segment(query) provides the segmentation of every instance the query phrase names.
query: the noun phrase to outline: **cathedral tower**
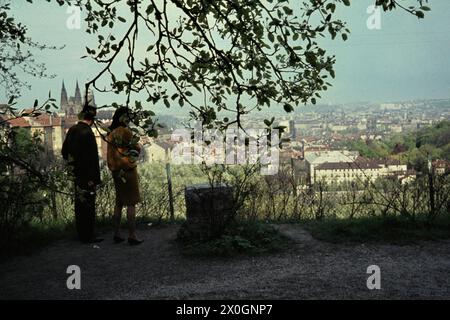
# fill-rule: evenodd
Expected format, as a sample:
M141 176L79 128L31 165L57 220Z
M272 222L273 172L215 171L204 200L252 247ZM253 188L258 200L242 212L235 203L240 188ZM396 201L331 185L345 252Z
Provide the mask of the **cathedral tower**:
M64 79L62 83L61 97L60 106L60 110L65 113L68 105L68 97L67 92L65 86Z
M77 79L76 85L75 98L74 96L75 100L75 102L74 100L76 106L82 106L82 101L81 92L79 86L78 81Z
M63 114L64 112L66 116L75 116L80 112L82 111L83 105L83 99L81 95L81 91L78 82L78 80L76 84L75 96L68 96L64 80L63 82L61 92L61 100L60 109ZM93 95L92 98L93 100Z

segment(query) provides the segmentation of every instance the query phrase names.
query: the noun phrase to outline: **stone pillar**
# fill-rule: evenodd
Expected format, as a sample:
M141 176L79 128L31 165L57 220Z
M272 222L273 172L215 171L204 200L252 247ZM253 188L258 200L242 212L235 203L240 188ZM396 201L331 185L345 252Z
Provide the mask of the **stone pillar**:
M234 203L232 188L223 184L214 186L207 184L188 186L185 190L186 212L186 221L180 229L177 237L182 240L205 240L220 237L228 223L230 223L234 217L236 207Z

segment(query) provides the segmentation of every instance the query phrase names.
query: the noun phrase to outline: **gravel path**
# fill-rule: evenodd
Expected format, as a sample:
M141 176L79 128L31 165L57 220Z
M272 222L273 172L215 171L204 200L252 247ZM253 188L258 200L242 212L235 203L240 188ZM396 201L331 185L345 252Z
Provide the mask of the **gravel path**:
M174 241L178 226L142 229L141 234L145 241L141 246L133 247L123 244L116 245L112 243L110 234L105 235L106 240L97 248L72 241L60 241L30 256L16 257L0 264L0 299L270 299L383 299L450 298L450 241L423 242L404 246L372 244L345 245L325 243L314 239L298 225L277 225L278 229L296 242L288 252L268 256L225 259L211 259L189 258L181 256ZM69 265L78 265L81 269L81 290L67 290L66 285L66 270ZM381 290L367 290L367 267L374 264L381 268Z

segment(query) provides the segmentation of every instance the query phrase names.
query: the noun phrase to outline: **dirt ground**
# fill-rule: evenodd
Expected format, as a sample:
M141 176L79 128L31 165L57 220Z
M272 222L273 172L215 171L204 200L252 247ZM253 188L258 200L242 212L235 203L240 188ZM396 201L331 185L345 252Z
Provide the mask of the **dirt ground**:
M105 241L97 247L67 240L60 241L32 255L13 258L0 264L0 299L419 299L450 299L450 241L422 242L403 246L374 244L332 244L315 240L307 232L297 225L278 225L279 230L294 240L295 245L286 252L265 256L226 259L210 258L191 258L182 256L174 240L178 226L142 229L140 234L145 241L141 246L131 247L126 244L112 244L112 234L104 234ZM68 290L66 286L67 277L66 270L69 265L78 265L81 269L81 290ZM369 290L366 285L369 265L378 265L381 270L381 290Z

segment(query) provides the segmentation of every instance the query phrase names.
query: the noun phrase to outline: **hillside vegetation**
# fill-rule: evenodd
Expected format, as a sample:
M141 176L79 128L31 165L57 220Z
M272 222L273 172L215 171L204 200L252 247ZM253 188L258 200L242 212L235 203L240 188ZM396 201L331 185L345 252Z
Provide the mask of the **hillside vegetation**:
M343 146L349 149L358 151L364 156L371 158L377 158L392 157L400 159L404 163L409 165L418 171L422 171L427 162L428 155L432 160L439 159L444 159L450 161L450 121L446 120L431 127L422 129L417 132L412 132L405 134L397 134L384 141L364 141L364 140L344 142Z

